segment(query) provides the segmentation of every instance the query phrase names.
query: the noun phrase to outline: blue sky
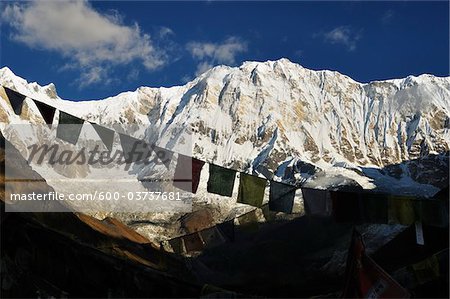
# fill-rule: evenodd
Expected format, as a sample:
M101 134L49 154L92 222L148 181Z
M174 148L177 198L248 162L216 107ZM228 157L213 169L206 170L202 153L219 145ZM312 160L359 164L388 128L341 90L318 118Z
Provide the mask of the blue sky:
M156 87L182 84L214 65L223 64L235 66L247 60L265 61L285 57L308 68L336 70L362 82L373 80L403 77L412 74L429 73L440 76L449 76L449 6L448 2L238 2L204 2L98 1L40 2L7 2L2 5L0 66L8 66L18 75L42 85L54 82L60 96L69 99L96 99L114 95L122 91L133 90L142 85Z

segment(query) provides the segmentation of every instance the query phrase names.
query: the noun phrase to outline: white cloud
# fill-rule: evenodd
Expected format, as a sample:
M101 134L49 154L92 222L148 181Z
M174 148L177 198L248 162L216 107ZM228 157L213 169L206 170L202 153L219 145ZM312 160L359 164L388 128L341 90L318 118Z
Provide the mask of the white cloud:
M25 44L30 47L46 50L54 51L69 59L66 66L79 68L83 73L80 79L84 86L100 82L108 78L109 70L112 66L125 65L136 61L140 63L148 70L154 70L164 65L167 60L167 53L155 47L149 35L142 32L137 23L130 26L124 25L122 16L116 11L112 11L108 14L99 14L87 1L79 0L73 1L34 1L27 3L6 5L2 14L3 23L8 23L12 29L12 39ZM167 27L164 34L168 34L171 30Z
M186 47L194 59L200 60L198 65L196 74L198 75L211 68L215 64L228 64L230 65L236 63L236 56L240 53L247 52L247 43L239 38L237 37L230 37L221 43L201 42L192 42L188 43Z
M127 80L131 82L137 80L139 76L140 73L138 69L132 69L128 74L126 78L127 78Z
M81 73L80 77L76 81L81 89L82 88L83 88L90 85L102 82L105 86L106 85L110 84L112 79L108 77L108 72L106 68L98 66L92 66Z
M184 84L185 84L191 81L192 79L193 81L193 79L192 75L187 74L183 75L180 79L180 81Z
M197 76L205 72L210 69L214 66L212 63L205 61L201 61L197 66L196 73L195 73Z
M381 22L385 25L389 24L392 20L394 17L394 11L391 9L388 10L383 14L381 18Z
M173 30L167 27L161 27L159 31L159 36L162 38L173 35L175 34Z
M343 45L350 51L354 51L356 48L356 44L358 40L362 37L362 30L356 31L348 26L340 26L335 28L330 31L323 34L325 41L334 44L339 44Z

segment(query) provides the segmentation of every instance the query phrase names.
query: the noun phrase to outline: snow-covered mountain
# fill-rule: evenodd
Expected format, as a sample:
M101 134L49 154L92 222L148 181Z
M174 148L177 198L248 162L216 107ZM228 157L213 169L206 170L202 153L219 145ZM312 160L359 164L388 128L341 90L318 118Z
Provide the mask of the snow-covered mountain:
M135 123L146 128L145 132L135 132L136 137L142 137L176 152L184 131L192 137L192 155L203 160L249 172L262 173L265 168L284 181L300 181L310 186L325 187L342 184L358 184L365 188L377 188L382 191L431 195L448 182L448 152L450 145L450 77L441 78L430 75L364 83L360 83L338 72L309 70L286 59L276 61L258 62L246 62L238 67L217 66L185 85L168 88L155 88L143 87L102 100L76 102L60 99L53 84L42 86L27 81L15 75L7 67L0 69L0 84L79 117L115 128ZM2 92L0 103L0 120L2 128L9 123L37 123L42 121L36 106L27 99L21 117L16 116Z

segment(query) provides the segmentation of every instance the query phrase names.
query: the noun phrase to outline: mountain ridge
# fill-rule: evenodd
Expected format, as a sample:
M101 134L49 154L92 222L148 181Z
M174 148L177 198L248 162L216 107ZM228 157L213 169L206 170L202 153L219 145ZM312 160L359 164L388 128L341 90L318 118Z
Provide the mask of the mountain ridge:
M13 74L10 69L0 68L0 83L84 119L117 128L132 123L142 126L146 129L136 135L175 151L180 137L180 131L187 131L192 137L192 154L197 157L221 165L256 173L263 169L275 173L276 177L285 181L310 183L317 187L330 187L316 184L318 176L342 175L366 188L374 188L379 177L360 175L366 169L378 169L432 155L445 156L450 146L450 77L438 77L427 74L397 79L361 83L335 71L315 71L307 69L286 59L276 61L256 62L244 62L240 67L217 66L182 86L154 88L145 86L104 99L72 102L58 98L54 84L40 86L36 83L29 83ZM17 118L9 106L1 103L8 119L4 123L13 123ZM409 172L402 169L402 175L395 175L393 179L411 178ZM423 194L430 195L436 188L419 186L417 190L424 189ZM31 115L36 113L30 104ZM449 164L442 158L443 165Z
M225 68L229 69L246 67L244 66L249 65L280 62L285 62L298 65L302 68L306 68L299 64L291 61L287 57L274 60L258 61L244 61L241 66L235 67L224 65L217 65L201 74L197 77L187 82L183 85L176 85L165 87L160 87L140 86L133 90L124 91L114 95L101 99L90 99L74 100L74 102L95 101L116 97L127 92L137 92L140 88L164 89L168 89L176 87L180 87L190 83L209 72L217 68ZM428 73L424 73L417 75L408 75L407 77L399 78L377 79L371 80L368 82L361 82L354 79L348 75L346 75L336 70L330 70L326 69L320 70L307 69L316 72L322 72L335 73L348 78L356 83L363 85L367 85L372 83L387 82L400 83L403 81L409 81L425 77L440 78L450 78L450 76L438 76ZM52 81L46 85L41 85L37 82L29 82L13 72L7 65L0 68L0 81L5 82L7 78L17 78L25 80L26 84L34 86L38 86L44 89L53 89L57 98L71 101L73 100L61 98L56 92L56 86Z

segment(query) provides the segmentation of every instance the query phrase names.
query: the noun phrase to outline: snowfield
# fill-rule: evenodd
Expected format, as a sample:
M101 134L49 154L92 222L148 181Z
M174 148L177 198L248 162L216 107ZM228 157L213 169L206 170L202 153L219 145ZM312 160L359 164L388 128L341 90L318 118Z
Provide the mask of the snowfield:
M76 116L146 140L159 146L209 162L262 176L265 170L276 175L273 179L322 189L350 185L396 194L431 196L448 183L448 153L450 142L450 77L441 78L430 75L364 83L360 83L338 72L309 70L286 59L276 61L258 62L245 62L240 67L217 66L184 85L167 88L155 88L143 87L101 100L75 102L59 98L54 83L43 86L23 80L6 67L0 69L0 84ZM207 168L205 164L198 192L194 197L194 205L214 207L217 223L233 214L245 212L250 208L236 203L237 190L232 198L224 198L206 192ZM0 126L2 133L9 124L42 124L40 113L30 99L25 100L21 117L15 115L2 90L0 104ZM119 176L142 177L150 170L145 167L137 168ZM153 219L172 219L170 214L158 213L149 217ZM51 177L52 168L35 169L45 177ZM87 138L92 131L87 124L81 134ZM147 234L162 234L163 227L156 228ZM56 191L65 187L48 181ZM23 137L24 146L33 142ZM131 123L135 125L133 131L129 129ZM90 175L100 175L93 170ZM297 203L302 203L300 193Z

